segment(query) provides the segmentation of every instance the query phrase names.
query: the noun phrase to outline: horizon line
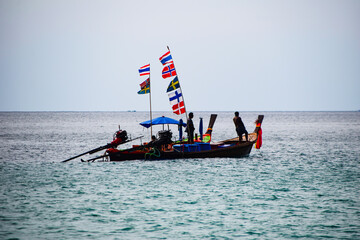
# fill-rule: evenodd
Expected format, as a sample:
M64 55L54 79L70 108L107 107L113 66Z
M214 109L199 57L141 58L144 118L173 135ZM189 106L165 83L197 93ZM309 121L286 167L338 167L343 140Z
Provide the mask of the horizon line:
M0 113L17 113L15 112L22 113L32 113L51 112L55 112L53 113L60 112L70 112L122 112L127 112L131 113L138 112L148 112L150 111L142 110L0 110ZM360 112L360 110L193 110L190 112L232 112L236 111L245 112ZM154 112L169 112L165 110L157 110L155 111L151 111ZM170 110L169 113L173 113Z

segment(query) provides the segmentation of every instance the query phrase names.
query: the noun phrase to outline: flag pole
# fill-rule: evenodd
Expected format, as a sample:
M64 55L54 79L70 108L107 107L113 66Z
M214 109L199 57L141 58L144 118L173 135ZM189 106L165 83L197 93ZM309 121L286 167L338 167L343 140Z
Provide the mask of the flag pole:
M150 111L150 121L151 131L150 142L152 139L153 134L152 127L152 111L151 96L151 77L150 79L151 70L149 73L149 95Z
M183 92L181 88L181 85L179 81L179 87L182 94L182 95L184 106L186 117L187 121L188 119L188 114L187 114L185 102ZM174 66L175 70L176 69L173 57L172 59ZM171 52L169 48L169 46L167 46L168 51ZM178 73L176 72L177 77L178 75Z

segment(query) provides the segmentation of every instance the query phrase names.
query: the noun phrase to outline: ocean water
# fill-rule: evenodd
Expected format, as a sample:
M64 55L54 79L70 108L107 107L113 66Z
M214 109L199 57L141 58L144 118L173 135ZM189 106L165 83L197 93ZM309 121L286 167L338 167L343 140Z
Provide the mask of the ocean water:
M149 139L150 131L139 126L139 122L148 120L148 112L16 112L12 113L0 112L0 239L307 239L360 239L360 112L244 112L240 114L249 132L255 128L254 122L258 114L264 114L263 131L263 147L259 150L253 149L249 157L237 159L221 158L153 161L107 162L82 163L79 158L64 164L62 160L110 142L119 124L133 137L144 135L143 142ZM235 131L232 121L233 112L217 112L218 116L213 132L213 141L234 137ZM204 126L207 126L211 112L195 112L194 124L198 125L199 117L204 117ZM155 112L154 117L165 115L172 117L169 113ZM177 127L172 127L173 134L177 136ZM163 126L156 126L153 131L160 131ZM95 154L82 157L85 159L96 156ZM136 141L124 147L140 143Z

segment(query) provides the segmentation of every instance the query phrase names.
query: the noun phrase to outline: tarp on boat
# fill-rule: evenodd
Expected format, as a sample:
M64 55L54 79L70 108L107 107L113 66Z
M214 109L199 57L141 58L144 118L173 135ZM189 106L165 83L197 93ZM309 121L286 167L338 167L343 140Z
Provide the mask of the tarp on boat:
M174 119L162 116L163 117L157 117L159 118L152 119L152 125L157 125L172 124L179 125L179 121ZM145 127L148 128L151 126L151 121L149 120L146 121L142 122L139 124ZM186 123L182 123L182 126L186 127Z

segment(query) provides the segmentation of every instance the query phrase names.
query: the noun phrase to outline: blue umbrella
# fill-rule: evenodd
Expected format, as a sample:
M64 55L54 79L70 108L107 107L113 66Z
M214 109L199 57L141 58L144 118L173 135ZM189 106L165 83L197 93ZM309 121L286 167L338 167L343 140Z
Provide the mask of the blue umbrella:
M173 124L179 125L179 121L178 121L174 119L162 116L163 117L157 117L159 118L152 119L152 125L156 125ZM151 121L149 120L147 121L142 122L139 124L145 127L148 128L151 126ZM186 123L182 123L182 126L186 127Z

